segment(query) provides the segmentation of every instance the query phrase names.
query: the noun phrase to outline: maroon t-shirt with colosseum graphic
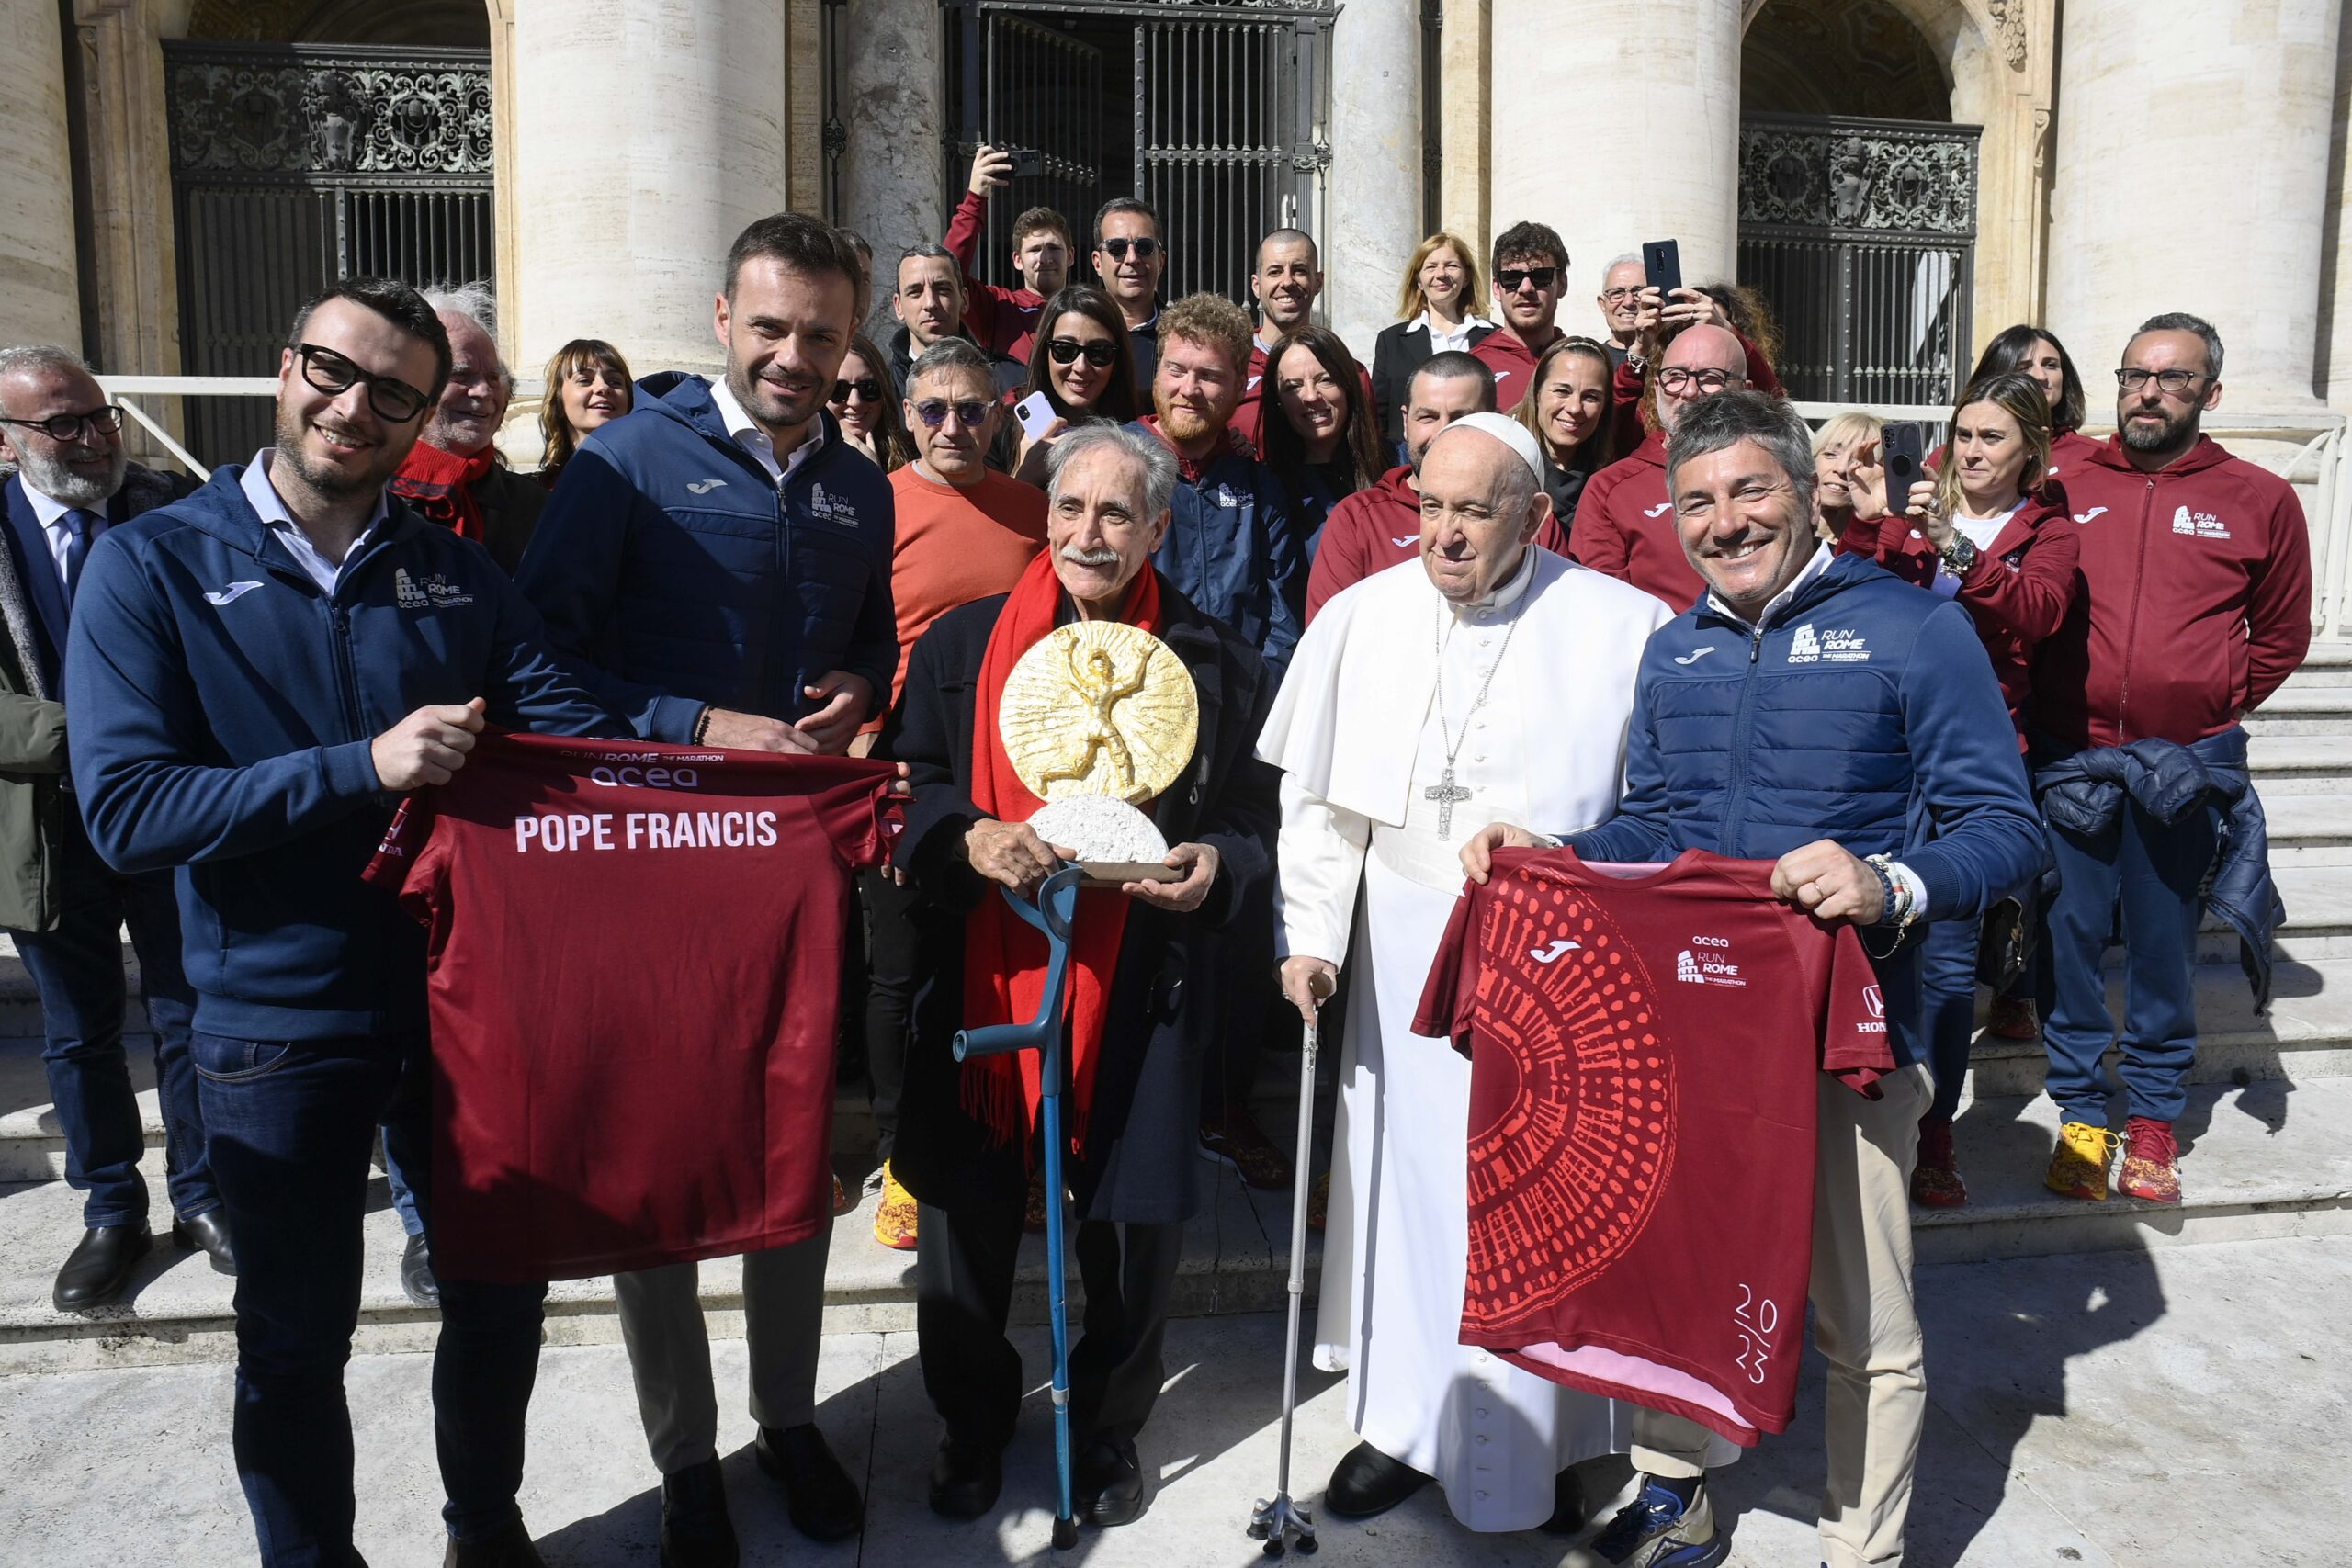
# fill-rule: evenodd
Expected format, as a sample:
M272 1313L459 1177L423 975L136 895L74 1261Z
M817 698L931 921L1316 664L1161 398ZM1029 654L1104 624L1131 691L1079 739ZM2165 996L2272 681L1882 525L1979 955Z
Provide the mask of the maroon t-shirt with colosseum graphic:
M1462 1339L1555 1382L1689 1416L1742 1446L1786 1427L1792 1411L1811 1251L1818 1094L1864 1092L1893 1066L1873 968L1851 927L1826 927L1770 897L1770 865L1690 851L1666 865L1596 865L1567 850L1499 852L1488 885L1465 889L1441 945L1414 1030L1451 1040L1472 1059L1468 1164L1469 1248Z

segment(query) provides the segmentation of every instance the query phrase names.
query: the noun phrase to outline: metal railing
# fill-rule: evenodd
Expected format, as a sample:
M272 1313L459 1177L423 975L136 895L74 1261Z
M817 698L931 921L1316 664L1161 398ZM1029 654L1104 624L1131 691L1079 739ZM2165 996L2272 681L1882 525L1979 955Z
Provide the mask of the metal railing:
M155 415L140 404L140 398L274 398L278 388L276 377L103 375L97 378L103 391L164 451L199 480L209 480L212 468L189 451ZM511 407L535 406L545 395L545 380L537 377L517 379Z

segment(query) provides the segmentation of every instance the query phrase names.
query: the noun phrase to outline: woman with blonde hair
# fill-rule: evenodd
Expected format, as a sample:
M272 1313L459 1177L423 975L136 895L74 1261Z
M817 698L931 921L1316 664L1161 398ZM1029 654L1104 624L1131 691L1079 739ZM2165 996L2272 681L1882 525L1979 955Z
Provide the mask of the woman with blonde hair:
M1474 313L1486 292L1476 249L1455 234L1440 231L1419 243L1404 273L1398 305L1399 321L1381 331L1375 341L1372 378L1381 432L1392 450L1401 443L1403 407L1412 376L1435 352L1469 350L1496 330L1496 323Z
M1883 423L1876 415L1850 409L1831 417L1814 434L1812 446L1815 458L1815 528L1818 536L1847 553L1875 554L1879 523L1886 510L1878 449Z
M552 488L561 469L585 436L599 426L631 411L634 400L633 381L627 364L616 347L601 339L577 338L566 343L548 362L545 374L545 390L540 414L543 451L537 477L543 485Z
M1530 379L1531 391L1510 415L1533 434L1544 457L1543 482L1563 537L1570 537L1577 504L1587 478L1615 459L1611 412L1612 365L1605 345L1589 337L1565 336L1555 341L1539 358Z

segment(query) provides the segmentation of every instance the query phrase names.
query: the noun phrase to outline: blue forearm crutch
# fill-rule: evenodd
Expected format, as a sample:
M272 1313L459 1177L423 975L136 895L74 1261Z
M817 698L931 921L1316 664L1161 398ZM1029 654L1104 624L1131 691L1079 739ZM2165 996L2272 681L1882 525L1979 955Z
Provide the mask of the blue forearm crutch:
M1079 1540L1072 1498L1072 1461L1069 1404L1069 1358L1065 1291L1063 1147L1060 1102L1064 1076L1064 1003L1071 931L1081 869L1070 864L1049 875L1039 888L1035 906L1008 887L1003 895L1022 919L1046 935L1049 954L1045 990L1037 1016L1030 1021L960 1031L952 1043L956 1060L1034 1049L1041 1054L1041 1123L1046 1193L1049 1304L1053 1355L1052 1393L1058 1502L1051 1539L1056 1549L1071 1549Z

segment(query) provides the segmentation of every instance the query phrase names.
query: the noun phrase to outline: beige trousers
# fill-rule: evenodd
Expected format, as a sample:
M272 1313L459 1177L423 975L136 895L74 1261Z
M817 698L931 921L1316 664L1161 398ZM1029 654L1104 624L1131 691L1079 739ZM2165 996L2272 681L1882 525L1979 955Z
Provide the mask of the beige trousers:
M718 1412L707 1327L698 1297L698 1265L687 1263L615 1275L615 1292L649 1450L660 1473L670 1475L715 1456ZM801 1242L743 1257L743 1298L752 1416L762 1427L788 1427L813 1421L831 1215L820 1231Z
M1922 1343L1914 1303L1908 1185L1916 1156L1917 1121L1930 1100L1930 1078L1926 1067L1913 1065L1881 1081L1881 1099L1867 1100L1824 1075L1819 1090L1818 1145L1814 1246L1809 1296L1815 1310L1815 1341L1828 1365L1826 1407L1826 1487L1821 1502L1819 1533L1828 1568L1874 1568L1899 1563L1926 1405ZM1633 1420L1632 1461L1643 1472L1677 1478L1701 1474L1709 1432L1685 1417L1640 1408Z

